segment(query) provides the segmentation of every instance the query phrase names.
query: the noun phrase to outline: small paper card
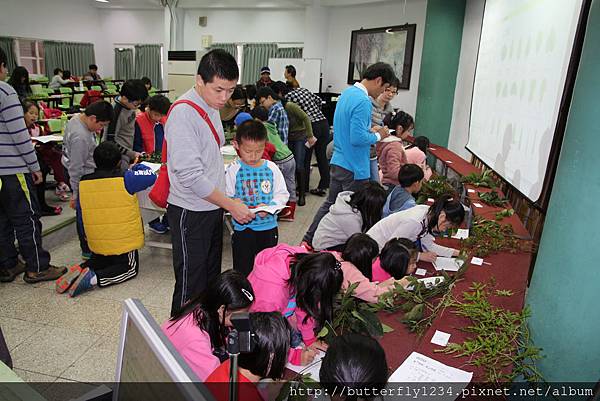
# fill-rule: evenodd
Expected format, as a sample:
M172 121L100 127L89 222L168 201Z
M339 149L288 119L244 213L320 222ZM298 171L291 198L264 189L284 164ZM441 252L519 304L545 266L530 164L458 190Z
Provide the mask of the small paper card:
M467 239L469 236L469 229L458 229L456 233L456 234L453 235L452 238L459 239Z
M419 276L423 276L426 275L427 271L427 270L422 268L418 268L415 273L415 275Z
M453 258L441 257L437 257L433 264L436 270L458 271L462 265L463 265L464 261L459 259Z
M431 343L441 346L446 346L448 343L449 339L451 335L448 333L443 332L438 330L437 329L431 340Z
M447 160L446 163L448 164L452 164L452 161Z
M479 203L475 203L477 202L473 203L474 206L478 208L483 208L483 206Z
M434 151L436 150L436 148L430 147L427 149Z
M477 192L473 189L467 189L467 192L470 193L474 193Z
M474 257L471 260L471 264L476 265L477 265L481 266L484 262L482 258Z
M432 198L428 198L427 201L432 203L436 201Z

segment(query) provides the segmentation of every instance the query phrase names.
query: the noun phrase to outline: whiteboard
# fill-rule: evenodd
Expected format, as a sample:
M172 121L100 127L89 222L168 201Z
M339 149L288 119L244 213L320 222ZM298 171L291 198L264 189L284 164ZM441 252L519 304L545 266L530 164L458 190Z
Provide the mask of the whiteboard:
M274 81L281 81L285 82L284 72L287 65L293 65L296 69L297 72L296 77L301 87L307 88L309 90L314 93L320 92L319 88L321 72L321 59L275 58L270 58L268 64L271 71L270 77Z
M576 30L583 0L560 1L546 0L523 1L519 0L486 0L473 92L468 149L532 201L536 201L540 196L543 185L566 80Z

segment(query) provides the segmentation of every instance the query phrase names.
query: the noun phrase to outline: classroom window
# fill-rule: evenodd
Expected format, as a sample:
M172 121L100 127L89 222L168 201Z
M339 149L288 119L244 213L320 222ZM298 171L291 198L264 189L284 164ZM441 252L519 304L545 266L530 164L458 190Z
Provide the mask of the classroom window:
M30 74L38 74L43 75L45 74L44 53L43 42L38 40L26 39L17 39L15 43L18 60L17 61L18 65L25 67Z

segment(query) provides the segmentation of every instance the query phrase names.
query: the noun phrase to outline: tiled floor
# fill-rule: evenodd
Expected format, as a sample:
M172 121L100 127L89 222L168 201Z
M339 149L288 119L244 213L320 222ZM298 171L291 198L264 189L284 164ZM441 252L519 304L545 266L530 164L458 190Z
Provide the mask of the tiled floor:
M104 289L92 291L72 299L65 295L59 295L54 290L54 283L25 284L20 276L12 283L0 285L0 323L11 353L16 373L27 382L44 382L38 389L49 399L53 398L53 383L73 381L86 383L109 382L114 380L118 335L121 313L121 301L131 297L140 299L160 325L168 318L174 281L172 269L171 250L146 247L140 251L140 272L137 278L125 283ZM297 209L296 222L280 222L280 242L299 244L303 235L324 198L308 195L306 206ZM80 253L77 238L73 239L51 251L53 263L60 265L71 265L78 262ZM225 232L223 262L223 269L231 268L231 244ZM156 240L158 236L152 234L152 239ZM170 239L168 235L159 239Z

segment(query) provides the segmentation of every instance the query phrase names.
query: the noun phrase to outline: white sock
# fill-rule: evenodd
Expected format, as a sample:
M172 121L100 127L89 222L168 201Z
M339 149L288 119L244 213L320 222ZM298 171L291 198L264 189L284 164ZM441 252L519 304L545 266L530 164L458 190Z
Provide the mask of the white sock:
M97 277L95 273L92 273L93 275L91 279L90 278L90 283L92 286L96 286L97 284Z

